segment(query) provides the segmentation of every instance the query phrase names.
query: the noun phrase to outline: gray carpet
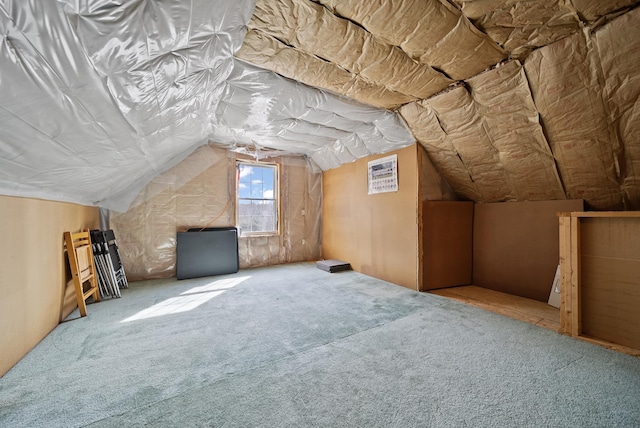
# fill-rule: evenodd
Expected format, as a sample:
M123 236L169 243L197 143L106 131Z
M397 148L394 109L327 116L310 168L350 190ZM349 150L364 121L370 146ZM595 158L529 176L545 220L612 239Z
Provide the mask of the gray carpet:
M353 272L329 273L317 269L312 262L240 271L233 275L179 281L158 280L133 283L121 298L90 305L86 319L73 314L0 380L0 427L136 427L140 426L289 427L640 427L640 360L437 296L418 293Z

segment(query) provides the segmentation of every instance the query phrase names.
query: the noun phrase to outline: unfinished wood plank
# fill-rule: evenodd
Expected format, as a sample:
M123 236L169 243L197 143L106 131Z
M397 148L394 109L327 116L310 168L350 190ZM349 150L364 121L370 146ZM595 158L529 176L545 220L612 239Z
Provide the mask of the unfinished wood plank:
M580 336L582 329L581 325L580 302L580 222L579 218L571 216L571 223L571 285L570 289L571 299L571 334L574 336Z
M571 334L572 330L572 319L571 278L572 274L571 267L571 222L570 213L563 213L559 218L559 244L560 266L560 292L561 296L560 311L560 332L564 334Z
M599 339L588 336L583 335L578 338L590 343L605 347L605 348L620 352L634 356L640 357L640 351L639 349L627 347L619 344Z
M560 326L559 310L545 303L484 288L472 285L435 290L431 290L430 293L435 294L452 299L506 316L556 331L558 331Z
M545 318L543 318L537 323L535 324L540 327L541 327L558 332L560 328L560 324L559 321Z
M594 211L590 212L572 212L569 214L573 217L596 218L628 217L631 218L636 217L640 217L640 211Z
M416 278L417 286L417 290L424 291L424 245L423 241L424 237L423 232L423 216L424 216L422 203L417 203L417 215L418 219L417 224L418 228L417 233L418 243L418 247L417 280ZM416 173L418 184L419 196L422 192L423 186L427 186L425 182L423 182L423 177L421 173L422 167L426 154L419 144L416 145L417 163L417 169Z

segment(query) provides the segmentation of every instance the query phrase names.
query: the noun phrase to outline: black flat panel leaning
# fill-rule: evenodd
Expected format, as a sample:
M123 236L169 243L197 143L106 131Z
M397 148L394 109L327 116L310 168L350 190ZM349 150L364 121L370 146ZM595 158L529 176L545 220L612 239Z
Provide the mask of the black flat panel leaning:
M239 271L238 242L237 227L224 227L222 228L191 228L186 232L177 232L177 259L176 263L177 271L176 275L177 279L183 279L217 275L235 273Z

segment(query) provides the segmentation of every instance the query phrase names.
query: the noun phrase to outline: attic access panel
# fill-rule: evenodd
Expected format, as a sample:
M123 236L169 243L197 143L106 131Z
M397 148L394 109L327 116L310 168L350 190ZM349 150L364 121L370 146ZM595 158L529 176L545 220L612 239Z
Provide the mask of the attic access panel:
M177 246L176 275L177 279L184 279L235 273L239 271L238 240L237 228L233 227L225 228L208 228L204 229L196 228L190 229L186 232L177 232Z

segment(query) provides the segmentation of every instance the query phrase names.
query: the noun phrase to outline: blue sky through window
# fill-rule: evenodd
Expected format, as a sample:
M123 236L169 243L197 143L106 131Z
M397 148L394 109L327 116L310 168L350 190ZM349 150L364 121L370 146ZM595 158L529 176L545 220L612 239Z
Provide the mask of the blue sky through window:
M272 199L274 199L274 177L276 169L272 167L260 166L244 164L239 164L240 175L239 180L239 198Z

